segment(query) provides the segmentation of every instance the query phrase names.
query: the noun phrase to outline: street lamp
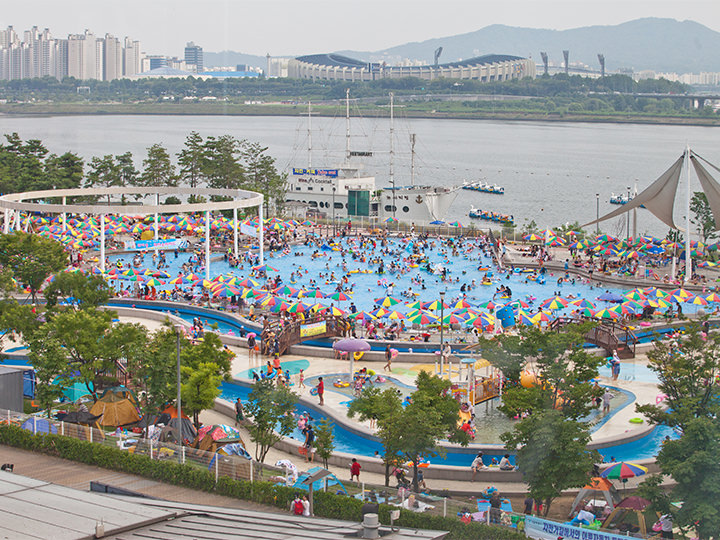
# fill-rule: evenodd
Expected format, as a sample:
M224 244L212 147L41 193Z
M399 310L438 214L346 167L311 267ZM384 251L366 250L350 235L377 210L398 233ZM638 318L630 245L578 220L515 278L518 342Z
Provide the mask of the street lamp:
M444 334L444 305L445 291L441 291L440 294L441 307L440 330L440 375L442 379L444 368L444 354L443 350Z
M333 236L336 236L336 232L335 211L335 197L336 187L332 187L332 207L333 231Z
M596 235L599 235L599 200L600 194L596 192Z
M183 326L178 324L174 326L176 334L176 343L177 383L177 440L179 445L183 446L182 429L182 415L181 392L181 366L180 361L181 339L181 334L183 330Z

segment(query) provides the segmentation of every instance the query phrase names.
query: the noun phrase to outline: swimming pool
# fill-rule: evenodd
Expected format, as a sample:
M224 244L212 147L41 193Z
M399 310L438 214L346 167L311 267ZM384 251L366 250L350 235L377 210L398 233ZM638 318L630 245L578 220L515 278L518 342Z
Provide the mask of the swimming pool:
M409 301L419 299L423 301L437 300L441 291L447 292L446 301L452 307L465 293L465 300L475 307L492 300L501 304L509 300L494 297L498 286L503 285L512 288L512 299L526 302L534 310L541 301L558 293L565 297L585 298L597 304L598 309L614 305L596 300L598 296L606 291L621 293L621 289L608 287L598 288L580 280L558 281L561 276L549 272L544 284L528 279L529 274L520 272L498 276L493 275L492 260L484 255L477 241L466 239L462 248L454 253L452 249L441 245L437 240L429 242L425 249L418 248L424 255L412 257L415 246L412 240L389 239L386 247L363 245L358 238L339 238L337 247L327 246L323 249L301 245L291 247L289 253L269 252L265 262L279 271L268 273L271 278L279 275L285 285L298 289L304 286L309 289L319 288L326 296L335 292L344 275L350 282L345 286L354 292L353 301L359 310L372 310L375 305L374 299L384 297L390 291L394 297ZM227 274L243 278L250 275L250 265L231 267L226 261L211 262L211 277ZM182 264L187 263L193 254L183 253L176 258L168 251L167 260L169 267L165 269L174 279L182 269ZM351 301L340 302L320 298L319 303L347 308ZM132 254L116 254L109 257L112 262L131 260ZM150 254L145 254L142 267L154 267ZM196 264L192 269L197 275L204 276L203 264ZM403 303L390 307L406 314L409 309ZM481 284L486 273L493 282L486 286ZM448 274L445 281L439 273L443 267ZM696 306L686 304L685 311L694 311ZM572 305L565 309L558 310L558 315L576 307ZM381 263L386 273L378 274ZM170 289L174 286L168 284L158 288Z
M665 426L657 426L647 435L635 441L611 446L599 450L604 459L609 461L612 455L617 461L628 460L637 460L654 458L659 451L666 436L677 439L678 435L672 429ZM337 451L367 457L372 457L375 451L383 452L382 443L372 438L363 436L333 422L333 429L335 436L335 446ZM476 453L471 450L464 452L448 450L444 458L438 457L431 459L432 463L445 465L469 467ZM251 387L233 382L224 382L221 386L221 398L233 402L239 397L247 402ZM298 403L295 410L296 414L309 414L315 423L326 416L317 408ZM504 452L503 448L498 448L497 454L484 452L485 463L489 464L492 458L500 459ZM291 436L294 440L301 441L305 440L300 430L296 428Z

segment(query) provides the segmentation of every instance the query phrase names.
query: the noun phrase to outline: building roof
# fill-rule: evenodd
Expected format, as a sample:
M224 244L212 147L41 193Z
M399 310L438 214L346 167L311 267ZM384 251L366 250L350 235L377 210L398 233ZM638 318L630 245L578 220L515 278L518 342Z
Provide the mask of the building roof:
M8 472L0 471L0 513L4 517L0 522L0 537L6 538L46 539L51 538L60 540L82 538L93 538L96 532L96 526L102 522L107 532L118 531L128 528L138 528L170 518L175 514L169 509L143 506L131 501L81 491L36 480Z
M313 540L328 540L358 538L361 523L327 519L298 517L288 512L267 512L218 507L81 491L41 481L0 470L0 512L4 518L0 522L0 538L14 538L68 540L94 538L100 527L104 527L104 538L119 540L175 540L180 537L186 538L222 540L266 540L270 538L278 540L302 539ZM445 537L445 532L402 528L392 531L383 526L380 532L385 540L433 540ZM202 492L198 492L198 500L202 500Z
M172 68L167 66L163 66L149 71L138 74L135 78L184 78L197 76L197 74Z
M341 55L332 53L330 54L320 54L297 57L296 60L312 64L335 67L361 68L366 67L368 63Z

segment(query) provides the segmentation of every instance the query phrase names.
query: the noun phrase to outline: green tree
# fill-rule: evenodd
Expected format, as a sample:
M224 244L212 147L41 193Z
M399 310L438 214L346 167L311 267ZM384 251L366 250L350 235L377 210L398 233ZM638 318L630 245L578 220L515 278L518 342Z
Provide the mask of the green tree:
M143 170L139 178L139 184L148 187L156 187L177 186L178 179L175 168L165 147L160 144L154 144L147 149L147 156L143 161Z
M586 416L591 410L593 397L597 397L591 380L597 376L599 366L602 362L601 358L587 353L584 348L585 334L593 323L570 325L562 332L546 332L534 327L522 327L516 335L505 335L495 340L482 340L481 345L483 355L506 376L508 382L500 409L511 418L523 414L552 409L557 409L568 419L578 420ZM538 383L528 388L519 385L522 369L529 369L535 376Z
M29 352L28 357L34 369L36 381L35 398L41 409L47 411L47 416L51 417L51 410L54 402L63 395L63 384L54 384L57 379L65 379L69 377L67 362L67 358L61 343L49 335L39 332L26 337Z
M62 243L36 235L18 231L10 234L0 236L0 265L11 270L15 279L25 286L29 287L33 303L35 303L37 293L41 288L47 278L68 266L68 258Z
M315 430L315 454L322 460L324 468L328 468L328 460L332 455L335 448L334 439L334 431L333 433L334 423L324 416L316 425Z
M68 189L80 187L84 172L84 162L82 158L72 152L67 152L59 156L53 154L48 157L45 162L45 172L47 179L48 187L45 189Z
M131 356L128 363L128 371L133 375L133 382L138 388L142 389L140 405L145 415L152 416L159 413L166 404L174 400L177 394L176 345L177 336L175 330L170 325L165 325L148 337L144 352L140 354Z
M116 165L118 169L121 186L131 186L137 184L139 173L134 164L132 153L128 151L115 157Z
M86 275L80 272L60 272L55 278L44 290L44 295L46 299L46 305L48 309L54 309L61 298L66 304L74 309L95 309L102 305L106 304L110 297L110 289L104 278L96 275Z
M266 215L270 215L271 208L278 212L282 210L285 200L287 175L278 173L275 164L275 159L266 153L268 149L257 143L244 143L242 153L245 174L246 188L264 194L264 203L266 211Z
M223 189L240 189L245 183L244 171L240 161L240 151L243 144L233 137L228 135L217 137L210 136L206 140L204 146L205 158L202 163L201 173L207 180L209 187Z
M681 527L694 528L698 537L703 540L716 539L720 528L720 508L717 501L720 496L720 463L718 459L720 452L720 423L717 418L700 417L691 420L686 424L682 437L678 440L666 441L657 457L657 462L663 473L671 476L675 483L671 493L672 500L682 501L682 506L674 513L675 523Z
M653 347L647 354L649 368L657 374L659 380L658 389L666 397L662 405L648 404L636 407L637 411L646 415L651 422L684 428L695 418L715 418L720 412L720 386L712 383L720 370L720 337L713 333L705 335L699 322L693 321L688 323L682 340L676 341L654 340Z
M179 176L181 180L188 184L189 187L195 188L200 184L203 179L203 169L206 165L205 162L207 158L203 140L199 133L192 131L186 139L184 148L177 154L179 169Z
M182 381L181 388L182 406L184 411L191 411L196 428L200 428L199 414L204 410L212 408L216 399L220 394L219 386L222 381L222 376L218 374L217 365L212 362L202 362L193 368L186 366L181 366Z
M120 174L120 169L115 160L114 155L106 155L101 158L97 157L93 157L89 163L88 170L86 177L85 187L96 188L105 188L122 186L122 180ZM107 201L110 205L111 196L107 194Z
M702 239L703 243L707 243L707 241L715 236L715 220L706 195L704 192L694 192L690 204L690 210L692 214L691 221L695 226L698 234Z
M565 418L559 410L549 409L534 413L518 422L512 431L501 434L507 448L513 450L519 447L517 454L517 464L522 472L524 481L528 484L530 493L533 498L544 501L545 515L549 512L552 501L560 495L564 490L585 485L590 478L594 464L602 460L597 451L587 451L587 445L591 438L586 424Z
M399 436L394 430L401 425L393 418L402 412L402 402L393 388L382 389L375 387L366 387L358 398L354 399L350 404L348 414L351 418L358 415L361 420L367 420L377 423L377 435L383 445L383 463L385 467L385 486L389 486L390 472L393 465L397 463L400 458L398 446ZM383 421L378 421L381 417Z
M450 383L422 370L416 380L417 389L411 396L411 403L403 408L399 402L399 397L391 393L383 394L388 403L380 405L376 394L362 395L351 403L348 415L360 414L361 418L377 418L377 425L382 434L383 442L389 444L391 452L402 456L413 463L413 489L418 492L418 467L423 459L444 454L444 449L436 444L443 438L466 446L469 441L468 435L457 427L459 409L459 405L449 392Z
M291 413L299 397L285 386L276 387L272 381L266 380L256 382L249 396L249 401L245 409L248 415L254 419L248 427L251 439L256 443L255 457L257 461L264 462L269 449L283 438L291 434L296 424Z

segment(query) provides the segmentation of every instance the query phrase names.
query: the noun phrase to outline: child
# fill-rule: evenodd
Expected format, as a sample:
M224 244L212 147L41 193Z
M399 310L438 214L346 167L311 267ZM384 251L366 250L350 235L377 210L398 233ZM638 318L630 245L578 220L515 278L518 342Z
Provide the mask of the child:
M302 369L300 369L299 374L299 386L298 384L299 389L303 389L305 388L304 381L305 376L304 375L304 370Z
M352 460L350 466L350 470L351 476L350 481L352 482L354 478L358 483L359 481L359 474L361 469L361 465L357 462L356 458L352 458Z

